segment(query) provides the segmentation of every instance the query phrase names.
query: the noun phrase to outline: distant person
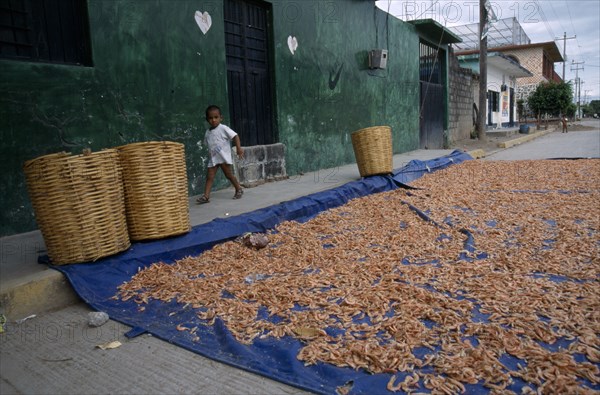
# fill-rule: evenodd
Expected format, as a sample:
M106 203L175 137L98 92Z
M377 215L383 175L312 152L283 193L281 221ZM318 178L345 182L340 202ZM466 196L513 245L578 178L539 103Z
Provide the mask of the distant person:
M206 131L204 141L208 147L209 153L209 157L204 194L196 199L197 204L202 204L209 203L212 185L218 169L221 168L225 176L235 188L235 193L232 199L240 199L243 194L243 189L234 175L232 169L231 140L235 144L238 157L243 158L244 152L240 144L239 136L232 129L225 125L221 124L222 120L221 110L218 106L212 105L206 109L205 113L206 119L210 126Z
M565 117L563 117L562 120L562 133L567 133L568 131L568 123L567 125L568 119Z

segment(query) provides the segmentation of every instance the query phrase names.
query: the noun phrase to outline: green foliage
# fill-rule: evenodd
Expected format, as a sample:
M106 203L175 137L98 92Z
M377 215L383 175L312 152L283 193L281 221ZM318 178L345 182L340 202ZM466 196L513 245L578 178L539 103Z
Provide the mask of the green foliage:
M531 110L539 116L544 113L547 113L554 116L558 116L562 113L566 113L569 106L572 102L572 88L570 84L565 82L557 83L551 82L549 83L543 83L539 85L534 93L529 96L528 100L528 104Z
M574 118L576 113L577 107L574 103L570 103L567 107L565 111L566 116L569 118Z
M594 114L600 114L600 100L592 100L591 102L584 106L582 106L582 111L583 109L584 114L591 116Z

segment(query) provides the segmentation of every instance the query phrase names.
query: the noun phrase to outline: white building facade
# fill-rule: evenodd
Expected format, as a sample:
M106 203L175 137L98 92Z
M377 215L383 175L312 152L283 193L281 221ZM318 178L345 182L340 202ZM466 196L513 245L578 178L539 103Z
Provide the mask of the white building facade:
M517 82L517 78L531 77L533 74L512 59L498 52L492 52L487 55L487 113L486 125L490 128L498 128L503 127L514 126L518 123L517 102L517 90L518 86ZM479 75L479 54L461 55L457 53L459 62L461 67L470 68Z

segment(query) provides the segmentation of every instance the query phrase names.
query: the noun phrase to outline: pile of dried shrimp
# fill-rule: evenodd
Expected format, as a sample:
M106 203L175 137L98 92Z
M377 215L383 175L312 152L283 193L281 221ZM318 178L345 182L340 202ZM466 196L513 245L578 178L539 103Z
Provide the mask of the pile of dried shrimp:
M142 304L152 299L190 304L198 310L198 317L207 325L220 318L240 342L251 343L257 338L292 336L304 341L297 358L308 364L322 362L377 373L391 373L388 390L410 392L426 389L439 393L464 393L466 384L480 383L492 391L510 393L515 377L524 381L521 392L562 393L590 393L599 382L600 342L600 238L600 160L547 161L493 162L470 161L424 176L412 184L420 190L397 190L356 199L341 207L324 212L306 223L283 222L269 236L271 245L259 251L235 242L223 243L197 257L189 257L171 264L157 263L140 272L119 288L118 298ZM465 251L466 228L474 237L476 251ZM433 221L425 221L410 209L410 204L426 213ZM503 356L517 359L517 368L506 366ZM550 347L559 340L568 342L565 348Z

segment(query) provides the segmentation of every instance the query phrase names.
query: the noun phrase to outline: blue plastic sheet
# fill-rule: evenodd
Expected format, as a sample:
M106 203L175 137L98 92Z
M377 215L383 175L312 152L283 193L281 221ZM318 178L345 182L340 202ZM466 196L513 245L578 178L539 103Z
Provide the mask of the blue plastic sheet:
M54 267L66 275L76 291L87 303L97 310L106 312L114 319L132 327L126 336L131 337L148 332L159 338L218 361L262 375L301 388L320 393L335 393L336 387L352 382L351 394L385 393L391 374L369 374L365 372L321 363L307 367L295 357L302 346L299 340L288 337L278 340L270 338L256 340L251 346L238 343L219 319L213 326L198 325L199 341L195 341L189 332L175 330L178 324L190 325L199 321L195 309L173 302L168 303L152 300L145 307L144 311L139 311L139 305L132 300L122 301L114 299L118 286L127 281L140 269L159 261L169 263L186 256L197 255L217 244L237 237L247 232L264 232L287 220L306 221L323 211L342 205L354 198L398 188L407 188L406 184L428 173L472 158L463 152L456 151L447 156L428 161L413 161L390 176L377 176L365 178L330 190L310 195L228 219L219 219L193 228L191 232L183 236L157 241L134 244L128 251L93 263L59 266ZM473 238L468 230L462 230L467 237L466 249L474 251ZM466 385L467 391L481 393L488 391L479 385ZM427 215L415 207L410 208L427 221ZM486 316L476 313L474 318L484 320ZM432 373L432 368L423 368L422 373ZM399 374L397 379L402 380L405 374Z

